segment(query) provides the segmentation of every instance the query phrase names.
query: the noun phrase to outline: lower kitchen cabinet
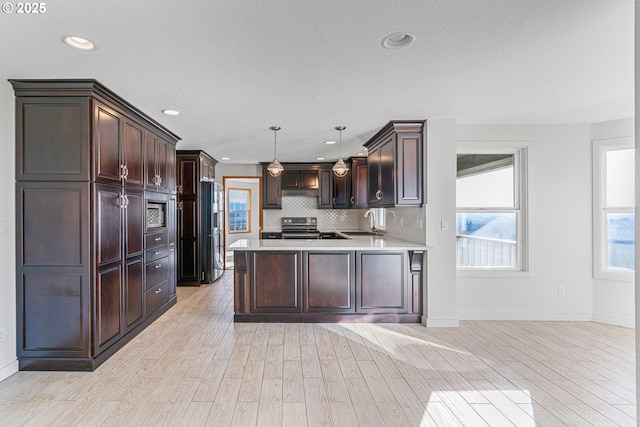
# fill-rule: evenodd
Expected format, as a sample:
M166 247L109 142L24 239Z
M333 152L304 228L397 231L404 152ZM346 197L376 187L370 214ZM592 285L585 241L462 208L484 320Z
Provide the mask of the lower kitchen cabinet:
M324 322L353 321L378 322L420 322L422 313L422 297L423 251L368 251L346 250L288 251L269 250L265 251L234 251L234 299L235 321Z
M357 278L356 282L357 292L358 312L383 313L407 313L407 276L406 252L357 252L358 263Z
M317 252L303 252L304 265L302 270L304 274L303 281L303 311L310 313L316 312L351 313L355 312L355 259L353 251L332 252L321 251Z

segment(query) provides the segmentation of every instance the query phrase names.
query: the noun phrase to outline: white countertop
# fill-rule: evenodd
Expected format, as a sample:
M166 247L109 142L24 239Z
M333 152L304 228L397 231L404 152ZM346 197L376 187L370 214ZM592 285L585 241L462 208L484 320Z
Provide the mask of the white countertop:
M329 251L334 250L431 250L432 248L427 246L385 236L368 236L349 236L345 239L241 239L230 245L230 249L241 250L264 251L273 250L325 250Z

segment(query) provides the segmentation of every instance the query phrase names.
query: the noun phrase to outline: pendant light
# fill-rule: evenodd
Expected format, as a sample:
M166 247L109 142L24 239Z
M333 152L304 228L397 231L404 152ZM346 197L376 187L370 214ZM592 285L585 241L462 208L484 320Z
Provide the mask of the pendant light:
M284 169L281 163L277 159L276 152L277 154L277 142L276 137L277 131L281 130L281 127L277 126L272 126L268 128L274 132L274 158L272 162L268 165L267 169L270 175L274 177L278 177Z
M343 177L347 175L349 168L342 158L341 153L341 137L342 131L347 128L344 126L336 126L335 129L339 131L340 135L339 144L339 158L332 168L334 174L338 177Z

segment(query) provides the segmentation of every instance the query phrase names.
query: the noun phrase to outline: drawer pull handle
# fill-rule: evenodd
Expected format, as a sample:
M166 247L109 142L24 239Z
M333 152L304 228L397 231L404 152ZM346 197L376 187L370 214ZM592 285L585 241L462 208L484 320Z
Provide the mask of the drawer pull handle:
M156 295L157 294L161 292L161 288L158 289L154 291Z
M156 251L155 250L154 255L158 255L161 254L161 251Z
M376 191L375 196L377 200L381 200L382 199L381 194L382 196L382 192L383 191L380 190Z
M157 237L153 240L155 241L158 242L156 241L160 241L163 239L161 237Z
M158 264L153 267L156 269L163 267L162 266L162 264Z

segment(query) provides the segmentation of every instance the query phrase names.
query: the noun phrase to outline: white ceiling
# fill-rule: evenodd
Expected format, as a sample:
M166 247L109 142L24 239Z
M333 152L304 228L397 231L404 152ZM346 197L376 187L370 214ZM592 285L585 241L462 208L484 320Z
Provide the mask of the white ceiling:
M40 15L1 14L0 19L0 77L7 78L95 78L183 138L178 149L204 149L216 158L231 157L230 163L269 161L273 158L273 135L268 126L279 125L277 158L281 161L314 161L317 156L336 159L339 147L323 145L323 140L339 138L333 126L344 125L342 154L346 157L361 151L361 145L390 119L457 118L460 123L588 123L634 116L634 1L628 0L273 0L107 1L68 0L46 3L47 11ZM396 31L415 33L416 43L402 50L383 50L380 39ZM61 36L72 34L92 39L99 49L90 53L73 50L61 42ZM183 114L171 118L160 113L165 108L177 109Z

